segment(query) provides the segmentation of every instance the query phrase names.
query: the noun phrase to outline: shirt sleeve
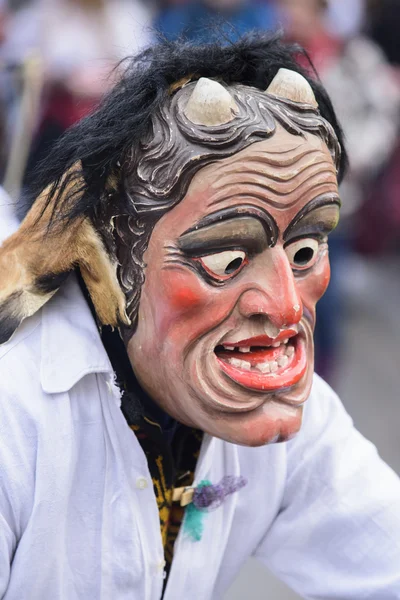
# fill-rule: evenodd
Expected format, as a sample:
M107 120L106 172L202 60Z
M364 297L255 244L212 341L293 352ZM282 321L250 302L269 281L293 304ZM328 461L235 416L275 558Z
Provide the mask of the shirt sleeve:
M12 560L17 546L17 531L20 519L19 500L16 495L18 489L20 484L24 479L21 467L21 462L17 460L14 443L9 444L9 438L5 434L6 424L4 419L0 425L0 437L1 441L0 446L0 600L4 597L10 581ZM3 416L2 406L0 406L0 416ZM0 405L3 403L1 398Z
M287 443L288 474L281 510L255 553L273 572L303 597L313 599L358 600L395 600L400 598L400 479L380 458L375 447L356 430L338 398L323 381L317 378L312 393L307 403L302 429L295 439Z
M8 586L9 581L12 558L16 543L15 536L5 518L0 513L0 599L3 598Z
M12 565L18 564L17 548L20 540L28 525L32 510L35 491L35 472L34 467L37 454L36 428L33 419L29 417L23 403L14 391L22 377L21 363L16 361L12 362L6 360L12 353L5 350L3 345L3 356L0 356L0 599L7 596L7 592L12 582ZM27 402L33 403L34 397L29 392L32 388L32 381L27 380L26 385L26 392Z

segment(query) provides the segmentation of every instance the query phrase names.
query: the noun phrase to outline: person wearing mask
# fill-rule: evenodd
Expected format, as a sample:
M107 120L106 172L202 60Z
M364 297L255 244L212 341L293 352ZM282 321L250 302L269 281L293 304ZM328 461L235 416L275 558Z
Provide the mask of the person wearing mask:
M230 44L191 45L167 41L139 55L98 109L66 134L37 173L36 200L19 228L1 212L5 238L0 250L0 593L2 600L106 599L159 600L215 600L223 597L242 564L253 555L305 597L344 600L379 600L400 597L400 480L356 429L334 391L314 373L313 333L317 303L329 284L328 238L340 218L339 185L347 165L343 136L327 93L296 61L296 49L266 35L254 35Z

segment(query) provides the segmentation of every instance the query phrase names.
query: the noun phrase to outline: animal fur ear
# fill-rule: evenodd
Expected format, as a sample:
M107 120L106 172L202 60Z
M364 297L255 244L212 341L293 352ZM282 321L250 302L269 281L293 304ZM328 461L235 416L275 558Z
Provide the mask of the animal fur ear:
M60 222L51 229L49 224L53 209L51 201L46 207L46 201L49 191L47 188L37 199L17 231L3 243L0 249L0 344L8 341L23 320L38 311L55 293L71 271L79 267L101 323L114 326L131 324L125 312L125 297L119 285L116 273L118 263L108 253L101 238L88 218L78 218L71 221ZM72 185L77 186L77 180L70 184L66 178L60 183L63 188L63 197L67 198Z

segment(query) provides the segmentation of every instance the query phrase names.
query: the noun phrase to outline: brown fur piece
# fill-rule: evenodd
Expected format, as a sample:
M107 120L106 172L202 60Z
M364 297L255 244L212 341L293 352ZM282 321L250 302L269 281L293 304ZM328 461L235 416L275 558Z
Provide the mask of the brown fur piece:
M52 204L46 205L47 189L38 198L17 231L3 243L0 249L0 343L6 342L24 319L32 315L38 310L52 297L68 274L78 266L90 294L97 314L102 323L113 326L130 323L125 311L125 298L116 276L117 262L107 252L101 239L88 218L79 218L64 226L59 223L49 228L52 211ZM66 186L65 194L71 191L71 186L78 186L77 181Z

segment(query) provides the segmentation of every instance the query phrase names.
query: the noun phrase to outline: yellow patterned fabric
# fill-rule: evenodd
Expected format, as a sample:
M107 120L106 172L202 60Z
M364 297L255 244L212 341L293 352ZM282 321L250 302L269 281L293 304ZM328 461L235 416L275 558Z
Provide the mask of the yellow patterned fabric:
M173 488L167 486L163 464L163 456L161 455L156 457L155 461L158 472L158 476L152 477L159 513L161 533L164 547L166 545L172 500Z
M162 429L156 422L144 417L139 425L130 425L147 457L149 469L151 474L159 513L161 534L165 550L166 572L168 576L172 561L174 544L184 517L184 510L179 503L173 503L172 498L174 487L189 487L193 482L195 469L200 450L203 435L200 431L182 426L178 428L171 444L167 444L163 436Z
M173 488L192 485L197 461L203 436L202 432L180 425L160 409L142 389L137 381L128 357L125 346L118 333L104 326L100 334L114 369L118 385L121 391L121 410L129 426L136 436L146 456L153 483L160 519L161 534L165 550L166 570L166 583L172 560L174 546L185 512L178 503L172 503Z
M203 436L202 432L180 425L155 405L142 389L135 377L124 345L117 331L104 327L101 333L103 342L112 363L121 392L121 409L128 424L136 436L146 456L153 483L159 513L161 534L165 550L166 570L166 583L172 560L174 544L180 529L185 510L177 503L171 503L174 487L190 486L193 482L195 469Z
M165 551L165 559L169 570L172 562L174 546L177 537L184 517L184 507L181 507L179 501L172 504L169 515L169 522L167 530L166 540L164 545ZM188 487L192 485L194 478L194 470L186 473L184 477L179 482L179 487Z

